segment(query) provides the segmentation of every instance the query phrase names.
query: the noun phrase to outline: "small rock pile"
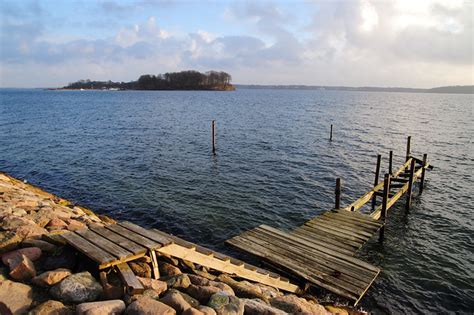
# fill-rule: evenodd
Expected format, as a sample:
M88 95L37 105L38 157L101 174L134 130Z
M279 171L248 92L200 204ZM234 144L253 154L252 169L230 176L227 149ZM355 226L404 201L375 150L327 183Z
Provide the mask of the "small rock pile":
M32 186L0 173L0 314L66 315L75 313L81 315L124 314L181 314L185 315L198 314L212 315L263 314L269 315L292 314L360 314L354 310L320 305L313 299L305 299L292 294L286 295L272 287L241 280L226 274L217 273L187 261L161 256L159 260L160 279L152 279L151 261L146 257L133 261L129 265L145 289L142 294L128 295L117 273L112 268L106 273L96 274L97 270L84 263L84 257L65 245L58 234L83 228L91 224L107 225L114 222L111 218L96 215L88 209L82 208Z

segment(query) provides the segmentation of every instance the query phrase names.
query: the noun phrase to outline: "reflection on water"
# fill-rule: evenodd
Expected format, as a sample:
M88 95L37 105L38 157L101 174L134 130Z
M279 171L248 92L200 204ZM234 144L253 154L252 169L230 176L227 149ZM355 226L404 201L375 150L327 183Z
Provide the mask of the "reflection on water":
M383 313L425 313L468 312L474 307L472 183L473 165L473 96L455 95L272 90L242 90L234 92L137 92L0 90L0 169L102 213L179 235L203 245L237 254L224 246L223 240L263 223L282 228L292 228L332 206L335 177L343 178L343 204L350 202L366 191L372 183L377 153L383 154L382 168L387 169L388 150L394 150L396 167L403 162L406 136L413 135L412 146L415 156L426 152L436 169L427 175L427 186L422 198L415 198L412 210L406 216L402 203L390 212L385 242L381 245L374 241L368 244L359 255L381 267L383 271L362 304ZM217 119L217 157L211 155L210 122ZM334 125L334 142L328 142L330 124Z

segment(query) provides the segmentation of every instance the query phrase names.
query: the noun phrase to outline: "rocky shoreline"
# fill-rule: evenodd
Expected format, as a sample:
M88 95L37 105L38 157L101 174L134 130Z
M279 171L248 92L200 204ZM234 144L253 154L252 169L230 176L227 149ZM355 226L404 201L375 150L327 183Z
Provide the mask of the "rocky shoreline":
M60 234L86 228L91 225L104 225L116 223L113 219L93 212L0 172L0 314L89 314L216 314L220 315L255 314L277 315L284 314L366 314L353 308L319 304L316 298L309 296L301 297L291 294L285 294L272 287L241 280L230 275L217 273L187 261L161 256L159 260L160 279L151 279L152 270L146 257L133 261L129 265L146 290L142 294L129 295L125 292L120 279L114 271L100 274L82 255L66 245Z

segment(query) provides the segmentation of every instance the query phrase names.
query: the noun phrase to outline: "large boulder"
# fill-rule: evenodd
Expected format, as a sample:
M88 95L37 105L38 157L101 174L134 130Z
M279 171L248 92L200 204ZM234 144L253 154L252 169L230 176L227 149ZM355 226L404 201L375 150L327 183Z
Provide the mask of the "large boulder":
M238 298L232 295L229 295L222 291L212 295L207 305L211 307L216 311L217 315L244 315L244 303Z
M268 297L262 293L262 288L259 286L251 283L247 281L239 281L241 282L235 280L229 276L224 274L220 274L218 279L232 288L238 297L247 298L258 298L268 302Z
M58 247L55 245L48 242L42 240L32 239L27 239L29 240L24 240L21 245L24 247L35 247L39 248L43 252L52 253L56 251Z
M36 247L27 247L29 248L24 248L9 252L2 255L2 261L5 265L10 267L10 264L15 261L20 259L23 254L25 256L32 261L35 261L41 257L42 252L40 248Z
M294 295L286 295L277 297L270 300L270 304L275 307L289 313L299 313L316 314L320 314L324 315L329 314L323 306L315 303L314 302L310 302L303 298L300 298Z
M102 287L99 282L96 281L89 272L82 272L69 276L51 288L50 293L52 296L62 301L69 303L77 303L90 302L95 300L101 295L103 291Z
M169 288L174 288L179 289L177 288L186 289L191 283L190 278L185 274L179 274L171 276L162 278L164 280L165 280Z
M217 315L216 311L212 308L207 306L201 305L196 308L203 313L205 315Z
M33 300L33 292L31 287L25 284L15 282L8 280L0 281L0 314L4 315L19 314L24 314L29 309L31 304Z
M175 290L171 290L166 293L164 297L160 299L161 302L171 307L177 311L175 312L179 315L183 313L186 310L192 307L183 297L182 295Z
M122 300L110 300L106 301L94 302L83 303L76 306L76 315L92 315L115 314L122 314L126 307L125 304Z
M222 282L214 281L204 277L196 275L190 274L186 276L188 276L192 284L202 286L212 286L218 288L222 291L226 292L229 295L235 295L234 290L227 284Z
M170 276L177 275L182 273L180 269L177 267L172 265L172 264L165 262L161 262L160 260L159 265L159 267L160 275L165 277Z
M182 314L183 315L204 315L206 314L202 312L197 309L191 307L191 308L186 309Z
M20 281L25 281L30 279L36 276L36 271L35 267L33 263L29 258L24 255L21 255L21 257L16 259L13 263L11 260L9 260L10 264L10 271L9 275L12 279Z
M21 226L16 229L16 234L23 239L30 238L38 238L48 233L48 231L44 228L35 224L31 224L29 225L25 225Z
M174 309L163 303L147 297L143 297L138 299L129 305L126 310L125 314L130 315L176 315L176 311Z
M73 315L73 311L67 307L62 303L58 301L53 300L49 300L39 305L29 312L28 311L28 315Z
M259 299L240 299L244 302L245 308L245 314L248 315L284 315L289 313L273 307L267 304L263 301Z
M16 248L22 240L23 238L16 234L15 232L11 231L3 231L1 232L0 233L0 254L6 252L10 251Z
M151 289L155 291L159 294L167 290L167 283L159 280L149 278L137 277L138 279L145 289Z
M45 287L54 285L58 283L65 278L71 275L71 271L67 269L63 268L62 268L51 271L48 271L41 274L33 278L32 281L35 284L39 286L45 286Z
M60 230L67 229L68 225L66 222L56 217L57 218L52 218L46 226L46 229L51 230L49 231L56 230Z
M152 272L151 268L148 264L144 259L141 259L130 262L128 262L128 264L136 276L146 278L151 278L151 274Z
M190 295L192 297L196 299L201 303L203 304L207 304L211 296L216 293L221 291L219 288L210 286L199 286L191 284L186 290L186 293Z

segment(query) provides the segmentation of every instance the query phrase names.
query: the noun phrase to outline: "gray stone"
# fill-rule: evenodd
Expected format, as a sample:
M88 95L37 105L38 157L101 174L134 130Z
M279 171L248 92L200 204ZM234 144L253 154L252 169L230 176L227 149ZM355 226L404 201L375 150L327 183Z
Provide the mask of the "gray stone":
M50 293L52 296L62 301L67 302L80 303L94 301L102 294L103 290L101 285L92 276L89 272L82 272L80 273L74 274L66 278L51 288Z
M177 274L179 275L175 275L167 277L161 279L165 280L169 288L179 288L186 289L191 283L190 278L185 274Z

